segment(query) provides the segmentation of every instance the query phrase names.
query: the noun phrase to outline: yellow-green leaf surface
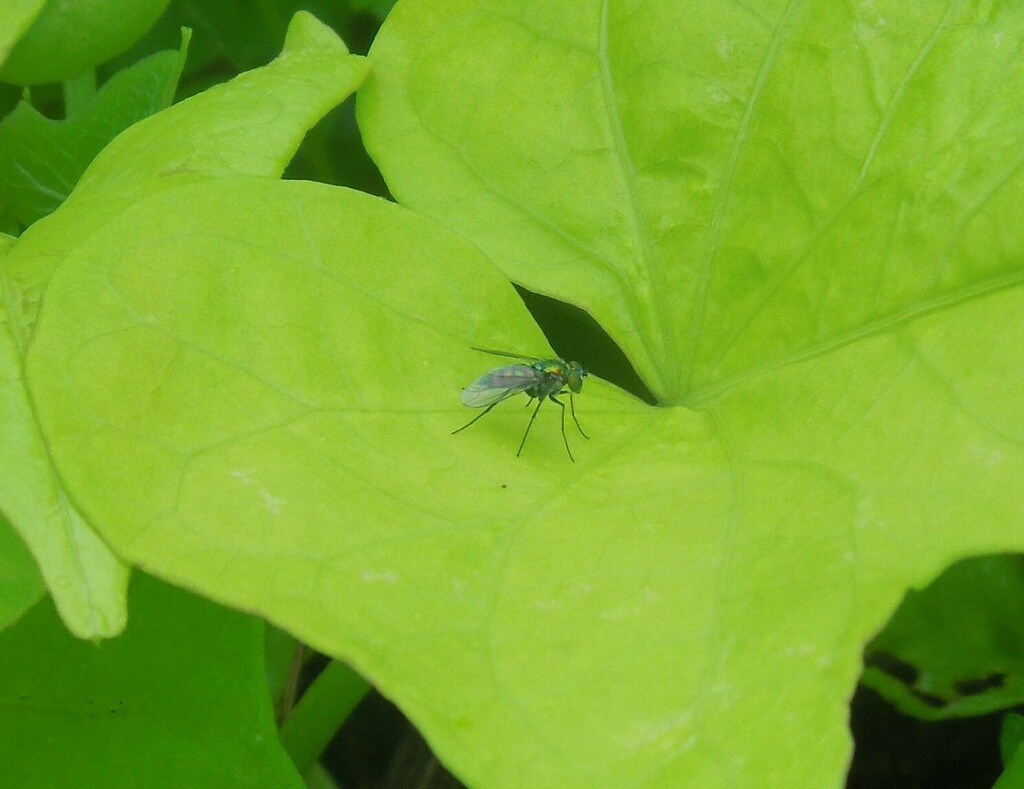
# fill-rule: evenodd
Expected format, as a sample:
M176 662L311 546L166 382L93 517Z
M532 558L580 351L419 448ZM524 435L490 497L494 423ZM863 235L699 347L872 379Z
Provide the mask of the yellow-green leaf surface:
M26 331L18 319L23 304L17 299L15 285L8 277L12 267L10 253L17 245L5 245L7 254L0 255L4 298L0 314L3 330L0 334L0 421L5 439L0 443L0 466L5 483L0 489L0 509L28 546L39 565L40 571L69 629L83 639L115 635L123 629L126 617L125 602L128 570L87 525L67 499L55 475L45 438L41 434L23 381L22 360Z
M673 587L700 601L709 620L667 617L660 637L636 639L629 659L593 639L592 667L630 666L634 717L616 721L594 708L581 718L600 721L606 785L839 786L849 751L844 729L861 648L907 585L921 583L951 560L974 552L1022 549L1024 409L1019 341L1024 323L1024 181L1022 177L1024 9L981 2L835 4L824 2L746 4L609 0L571 4L407 0L397 5L370 51L375 71L359 98L360 128L394 195L478 244L515 282L587 309L620 344L662 406L691 406L711 425L712 447L701 455L727 479L724 512L707 511L702 495L637 463L619 487L643 486L664 508L656 523L673 533L680 561ZM585 786L595 738L532 715L536 736L576 767L572 783ZM619 524L621 537L641 558L626 572L641 586L663 559L632 517ZM583 554L628 555L562 525L551 525ZM566 508L587 524L604 518L601 500ZM695 573L684 560L695 548L705 561ZM665 434L654 429L631 437L641 445ZM692 463L681 455L667 467L682 474ZM672 678L650 668L674 666Z
M1003 235L1018 219L1017 185L1024 99L1015 86L1024 73L1019 50L1024 9L972 1L922 5L891 1L840 9L827 2L731 4L595 0L556 7L538 0L508 6L497 0L411 0L398 5L373 45L374 77L360 97L361 124L370 149L398 200L441 220L481 246L519 283L583 306L618 340L662 403L691 403L755 373L821 352L950 303L1013 283L1018 250Z
M6 483L0 491L0 507L28 544L69 628L82 638L115 635L124 625L126 569L81 518L53 476L48 450L38 433L22 380L20 359L31 336L41 294L53 270L67 253L144 194L198 177L239 173L278 176L307 129L326 111L349 95L366 73L365 60L349 54L341 41L312 18L300 13L291 26L284 54L272 63L130 127L98 156L69 200L55 214L31 227L9 250L2 270L5 330L0 338L0 420L6 439L0 447L0 463Z
M338 188L249 177L152 180L116 212L97 213L90 233L61 248L25 362L35 409L70 497L119 554L163 577L256 613L356 668L408 712L443 760L473 787L839 787L850 755L847 702L859 674L861 650L905 592L963 554L1024 549L1024 413L1022 227L1020 48L1024 10L961 2L926 12L883 0L863 9L827 4L497 3L399 2L373 49L374 76L361 100L362 126L396 196L457 231L403 208ZM472 415L458 405L458 390L496 363L469 345L545 355L550 349L495 263L530 288L584 305L620 342L664 407L654 408L591 376L575 403L589 442L570 431L576 463L564 456L557 407L543 407L521 458L514 455L530 412L509 401L463 434L449 435ZM57 212L38 237L58 245ZM103 202L83 187L79 211Z
M4 518L0 517L0 631L16 620L43 594L42 582L35 564L23 541ZM13 241L11 237L0 235L0 260ZM3 353L0 349L0 382L11 373L9 368L4 374ZM0 408L4 408L9 396L0 397ZM20 394L15 397L19 400L24 394ZM4 383L0 383L0 388L5 388Z

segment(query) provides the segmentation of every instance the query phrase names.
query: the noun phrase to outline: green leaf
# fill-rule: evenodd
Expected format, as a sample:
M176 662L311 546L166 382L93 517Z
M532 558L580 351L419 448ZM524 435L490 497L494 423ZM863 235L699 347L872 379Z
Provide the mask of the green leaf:
M929 721L985 714L1024 703L1024 678L1020 658L1024 650L1024 561L1020 556L999 556L967 560L955 564L925 589L909 592L893 618L869 646L863 682L885 696L903 712ZM886 670L892 658L903 671Z
M4 298L0 311L0 421L5 439L0 444L0 462L4 483L0 488L0 507L6 520L17 530L38 562L40 571L69 629L81 638L95 638L115 635L123 629L126 617L125 604L128 570L85 523L66 497L56 478L45 439L40 432L25 386L22 368L22 357L28 334L17 319L25 306L16 299L14 285L7 277L13 268L9 254L0 255ZM3 245L5 249L13 248L9 239Z
M31 26L46 4L45 0L9 0L0 7L0 67L5 62L15 44Z
M169 0L75 0L71 2L51 2L45 4L28 29L19 39L0 68L0 80L21 85L31 85L68 80L105 61L127 48L147 31L167 7Z
M359 111L368 147L400 201L434 216L483 247L517 283L586 307L625 349L651 390L666 404L693 404L758 373L818 354L945 305L1016 283L1015 246L1002 247L994 229L1016 223L1021 96L1011 86L1024 69L1016 45L1022 10L952 2L944 11L890 2L839 11L828 5L770 4L760 13L718 4L696 8L669 0L645 4L642 11L606 1L552 10L546 2L517 3L403 2L389 18L373 46L374 76L360 96Z
M91 197L84 211L64 210L59 232L28 232L21 238L7 275L20 285L23 300L29 302L23 318L30 327L41 288L61 256L110 216L161 185L174 186L180 181L210 175L250 174L271 177L279 176L311 126L330 109L350 95L368 73L367 59L352 55L334 33L307 14L299 12L291 22L282 55L267 66L240 75L231 82L188 99L138 123L121 133L98 155L79 182L70 199Z
M23 224L28 225L51 212L65 199L88 165L100 150L124 129L170 104L185 55L184 43L180 52L162 52L145 59L118 73L103 86L88 107L79 115L60 121L45 118L25 99L0 124L0 197Z
M1024 741L1024 716L1016 713L1009 713L1003 717L1000 735L1000 751L1004 765L1008 765L1016 751Z
M577 561L579 575L551 575L575 550L565 536L566 525L600 543L619 531L618 522L538 517L541 500L556 496L571 476L554 413L542 413L523 460L513 454L527 413L511 407L464 435L449 435L463 417L454 395L492 359L469 349L470 342L544 352L542 338L510 285L473 248L411 213L377 199L322 185L261 179L220 179L162 190L108 222L59 267L50 283L28 362L39 414L75 500L121 555L228 603L258 611L321 650L344 657L428 725L468 727L474 737L502 732L500 708L481 721L473 709L496 694L492 648L511 637L503 673L526 671L534 645L517 642L516 631L552 603L545 626L559 628L561 645L600 636L609 650L626 649L636 635L618 626L635 606L661 608L689 596L663 586L679 572L678 557L638 587L632 568ZM680 474L663 465L661 472L705 489L720 505L726 479L704 479L708 429L702 418L672 411L652 412L609 385L589 380L578 410L589 430L601 439L595 459L626 443L578 494L590 498L645 454L655 466L673 462L672 442L690 435L695 467ZM611 508L654 520L646 487ZM609 616L605 622L571 622L596 601ZM635 441L632 433L656 430L661 451ZM675 532L652 526L656 542L673 544ZM442 672L459 679L443 691L431 680ZM665 622L652 618L643 628L663 629ZM487 316L466 305L488 304Z
M45 591L36 565L24 544L4 518L0 517L0 630L4 629L21 617L23 613L38 601Z
M993 789L1021 789L1024 785L1024 750L1020 750L1007 766L1005 770L993 786Z
M84 242L107 219L134 204L140 195L204 175L240 172L276 176L316 118L351 92L366 73L365 60L350 55L337 37L309 16L299 14L292 24L284 55L271 64L136 124L121 135L96 158L68 201L46 221L34 225L13 245L2 269L6 332L0 333L0 418L6 440L0 444L0 469L7 484L0 488L0 508L29 546L70 630L81 637L113 636L124 627L127 570L81 518L54 477L49 450L39 433L22 378L21 357L30 339L42 293L53 269L70 249ZM80 209L74 203L85 194L88 198Z
M1000 749L1005 768L1004 772L993 786L993 789L1020 789L1024 784L1024 750L1020 746L1024 733L1024 717L1011 712L1004 717L1000 737Z
M396 0L349 0L349 5L353 10L365 13L372 13L382 18L386 17L394 5Z
M363 128L396 196L458 231L454 235L409 210L337 188L248 177L152 178L145 135L119 137L61 210L39 225L33 244L54 251L38 325L24 361L35 408L70 496L121 556L221 601L253 611L350 665L401 706L448 764L472 786L839 786L850 755L847 702L860 671L860 652L904 594L964 555L1024 549L1022 306L1021 54L1024 10L963 2L935 12L886 0L855 8L824 3L750 8L731 5L493 3L409 0L396 6L373 50L374 76L360 100ZM575 441L576 464L564 457L557 408L543 407L521 458L514 453L529 413L508 402L464 434L457 391L495 363L468 346L549 354L540 332L491 260L528 288L582 305L613 334L665 408L651 408L592 375L576 404L591 441ZM60 216L92 218L91 232L64 243ZM115 187L135 196L112 211L107 200Z
M40 604L15 627L0 635L0 726L5 746L0 757L5 783L23 787L104 787L153 786L298 788L303 785L278 742L263 673L262 624L253 618L227 610L138 574L131 589L132 620L122 637L96 645L71 638L49 604ZM45 758L39 743L59 743L59 752Z
M282 55L269 65L240 75L232 81L188 99L119 135L98 157L83 178L76 195L81 196L95 189L132 191L141 184L141 193L153 188L148 179L172 180L200 175L252 174L273 177L280 175L298 147L305 132L330 109L348 97L364 81L369 69L367 59L351 54L336 35L310 15L299 12L290 25Z
M958 556L1021 548L1024 407L1019 349L1024 238L1019 223L1024 99L1012 86L1024 75L1024 11L972 1L924 7L888 2L840 9L827 3L760 5L595 2L569 9L541 3L410 2L397 5L370 52L375 71L360 96L359 113L368 147L398 200L436 218L482 248L515 282L584 307L614 336L662 404L691 406L705 420L722 498L709 485L684 486L637 463L628 475L664 506L654 523L677 532L677 583L703 605L704 620L679 607L662 619L666 634L636 641L634 661L593 637L583 675L629 666L635 738L594 700L577 718L600 719L601 762L611 783L822 786L839 783L848 753L845 704L856 675L859 650L907 585L920 585ZM594 757L571 725L561 737L544 709L515 731L529 742L557 743L567 785L583 783ZM559 511L585 514L587 530L563 538L606 554L592 527L622 488L585 502L575 480ZM644 518L619 521L640 558L630 567L634 579L648 579L665 559L640 531ZM505 782L476 752L460 763L469 778ZM561 652L553 645L534 656L541 675ZM519 684L507 694L535 714ZM683 441L674 468L689 468ZM705 564L692 570L684 559L696 552Z

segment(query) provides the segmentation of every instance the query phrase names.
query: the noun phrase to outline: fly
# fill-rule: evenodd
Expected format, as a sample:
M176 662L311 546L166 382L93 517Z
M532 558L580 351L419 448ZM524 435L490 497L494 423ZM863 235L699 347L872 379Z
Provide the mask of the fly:
M574 461L568 442L565 429L565 404L557 397L568 393L571 416L582 437L590 439L581 428L575 413L573 395L581 392L583 380L589 373L577 362L568 362L560 358L541 359L501 351L473 348L479 351L497 356L522 360L523 363L507 365L490 370L465 388L460 395L460 401L464 406L486 409L465 425L453 431L453 435L466 429L484 416L499 403L521 392L537 402L515 456L520 455L538 411L546 398L561 407L561 431L565 447L571 461Z

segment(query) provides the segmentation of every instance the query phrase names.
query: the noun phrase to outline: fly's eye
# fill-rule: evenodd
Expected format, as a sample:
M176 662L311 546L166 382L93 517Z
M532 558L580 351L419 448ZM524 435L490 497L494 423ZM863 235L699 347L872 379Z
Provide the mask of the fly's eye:
M574 393L579 393L582 388L583 378L587 376L587 372L577 364L574 363L570 368L566 383L569 389Z

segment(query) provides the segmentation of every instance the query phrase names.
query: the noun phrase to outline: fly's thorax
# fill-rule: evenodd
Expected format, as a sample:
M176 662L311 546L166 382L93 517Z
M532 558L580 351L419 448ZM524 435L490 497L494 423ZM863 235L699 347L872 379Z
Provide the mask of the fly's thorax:
M538 360L533 364L533 368L543 375L565 378L568 373L568 364L560 359L549 359L547 360Z
M547 360L539 360L532 365L538 376L538 381L534 386L527 390L527 394L532 397L542 399L559 393L565 386L570 372L568 364L560 359L549 359Z

